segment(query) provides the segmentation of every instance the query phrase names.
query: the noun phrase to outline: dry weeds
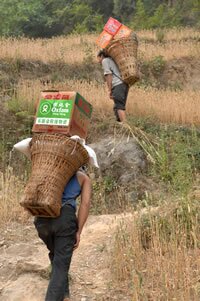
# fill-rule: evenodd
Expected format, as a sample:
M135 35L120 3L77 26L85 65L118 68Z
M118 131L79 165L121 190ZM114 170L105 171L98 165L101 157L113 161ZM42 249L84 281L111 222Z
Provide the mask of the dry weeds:
M170 123L189 124L200 124L200 108L199 101L200 99L198 91L186 90L181 91L161 90L151 88L145 89L133 87L130 90L127 103L127 108L128 116L148 117L152 117L162 122ZM102 118L112 114L113 101L109 99L106 85L94 81L90 83L86 81L70 80L66 82L50 84L44 88L57 88L71 91L72 90L77 91L87 99L94 107L94 114L99 114ZM16 97L21 101L21 105L27 107L27 106L31 107L35 101L39 98L40 92L44 87L39 80L31 81L21 80L16 88Z
M95 60L96 52L98 48L95 43L98 34L88 34L86 35L76 35L57 37L50 39L30 39L24 38L16 39L10 38L6 39L2 38L0 40L0 49L1 47L0 59L6 59L40 61L47 63L59 61L63 63L76 64L82 63L89 48ZM137 33L140 41L140 36L142 39L139 49L139 56L146 60L150 59L156 56L162 55L167 60L174 58L189 56L194 56L199 57L200 53L199 41L200 37L199 31L191 29L181 29L179 30L167 30L164 35L166 43L164 44L149 43L147 39L152 39L156 42L157 40L156 35L156 31L142 31ZM195 43L192 39L196 39Z
M183 238L179 248L175 240L165 244L161 242L155 225L153 239L153 246L146 251L141 247L140 231L135 221L130 231L121 232L124 236L119 238L117 247L114 254L115 278L118 284L125 280L131 280L132 300L137 301L142 300L187 300L196 301L200 290L199 281L199 249L195 246L192 250L186 248L185 233L182 228L177 234L179 239ZM163 122L191 124L200 124L199 92L187 90L175 92L169 90L143 89L134 87L130 90L127 109L129 116L152 116ZM56 62L75 64L80 64L87 55L89 47L95 57L96 48L95 43L96 35L61 37L49 40L7 39L0 39L1 50L0 59L21 60L41 61L45 63ZM194 56L199 57L199 41L192 42L190 38L199 39L199 32L189 29L182 29L178 31L172 30L165 32L165 43L159 44L144 41L144 39L152 39L156 41L156 32L144 31L137 33L142 38L139 55L145 60L162 54L165 60L187 56ZM9 168L5 174L0 173L0 224L15 220L24 220L27 216L19 204L24 188L24 182L13 175ZM59 88L78 91L94 106L94 116L97 114L104 118L112 114L113 101L109 99L106 86L95 81L91 82L72 80L65 82L51 84L45 88ZM39 80L21 80L16 88L15 97L21 102L21 106L29 109L33 108L33 103L38 99L40 91L43 87ZM125 249L126 241L131 241L131 249Z
M196 243L199 235L198 220L193 220L192 234L194 238L194 245L189 248L187 239L189 234L186 224L178 223L174 218L172 214L167 220L163 219L162 223L158 220L152 220L150 210L146 214L150 220L150 225L145 224L145 220L141 221L143 214L140 216L135 213L130 221L124 220L118 230L112 255L111 265L113 280L116 284L116 287L129 293L130 300L136 301L145 300L184 300L199 301L200 293L199 279L200 265L199 257L200 251ZM169 202L165 209L165 213L170 211L172 207ZM170 225L172 233L168 232L167 225ZM141 228L145 226L146 232ZM142 238L146 237L145 243ZM166 230L161 231L161 227Z
M178 28L170 29L167 30L163 29L162 32L164 33L164 37L166 41L175 40L177 41L191 39L199 39L200 37L200 31L193 28L187 28L182 27ZM157 38L157 30L142 30L138 32L139 37L143 38L156 40Z
M8 224L13 221L18 221L22 222L26 220L27 220L28 215L20 205L19 203L23 193L24 189L24 181L20 179L13 174L12 168L8 167L5 173L0 172L0 226L7 224Z

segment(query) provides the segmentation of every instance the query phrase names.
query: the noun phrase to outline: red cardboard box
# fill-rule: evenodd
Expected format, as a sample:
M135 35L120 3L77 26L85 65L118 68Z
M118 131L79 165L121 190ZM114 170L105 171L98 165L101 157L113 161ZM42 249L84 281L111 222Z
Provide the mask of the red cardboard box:
M110 34L114 36L120 28L122 24L117 20L111 17L110 17L108 21L104 27L104 30L108 32Z
M45 91L41 92L41 97L39 101L37 106L37 110L33 127L31 132L39 132L60 133L65 134L68 136L78 135L80 137L84 139L86 138L91 117L92 113L92 105L88 102L78 93L74 91L57 91Z
M109 44L110 42L113 38L113 36L104 30L100 35L96 41L96 44L101 48L106 48Z
M126 26L122 24L122 25L119 29L115 36L114 35L114 39L116 39L130 36L132 32L132 30Z

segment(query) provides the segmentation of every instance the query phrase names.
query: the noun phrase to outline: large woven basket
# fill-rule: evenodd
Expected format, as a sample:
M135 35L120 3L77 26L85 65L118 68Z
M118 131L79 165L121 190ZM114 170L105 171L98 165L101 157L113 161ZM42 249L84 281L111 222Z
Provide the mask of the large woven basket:
M20 204L34 216L55 217L59 216L60 212L62 195L65 186L69 180L81 166L87 163L89 159L88 153L85 149L79 142L75 141L64 135L58 134L35 134L32 139L31 144L31 152L32 168L30 177L25 189L24 196Z
M132 85L139 80L139 72L137 62L137 57L138 41L136 35L130 35L132 36L116 39L115 39L110 43L106 49L107 52L109 56L113 58L113 59L117 64L119 68L123 81L127 83L130 87Z

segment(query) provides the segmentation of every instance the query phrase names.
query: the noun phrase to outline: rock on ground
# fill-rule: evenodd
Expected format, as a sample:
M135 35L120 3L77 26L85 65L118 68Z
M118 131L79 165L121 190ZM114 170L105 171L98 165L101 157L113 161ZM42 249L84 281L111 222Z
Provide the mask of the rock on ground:
M112 176L119 184L126 184L132 182L139 178L142 173L145 169L146 165L146 161L143 152L134 139L127 136L125 138L122 130L122 135L120 138L118 134L117 140L115 137L109 137L101 140L94 144L90 145L96 152L102 175Z

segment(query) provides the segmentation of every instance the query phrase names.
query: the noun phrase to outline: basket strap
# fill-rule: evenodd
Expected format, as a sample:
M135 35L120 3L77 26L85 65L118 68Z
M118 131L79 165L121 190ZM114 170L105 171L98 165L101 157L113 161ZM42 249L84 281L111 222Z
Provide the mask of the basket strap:
M125 84L128 86L129 86L125 81L112 70L112 68L110 68L111 71L113 75L114 75L118 78Z
M77 139L73 149L71 153L72 156L75 151L77 144Z

